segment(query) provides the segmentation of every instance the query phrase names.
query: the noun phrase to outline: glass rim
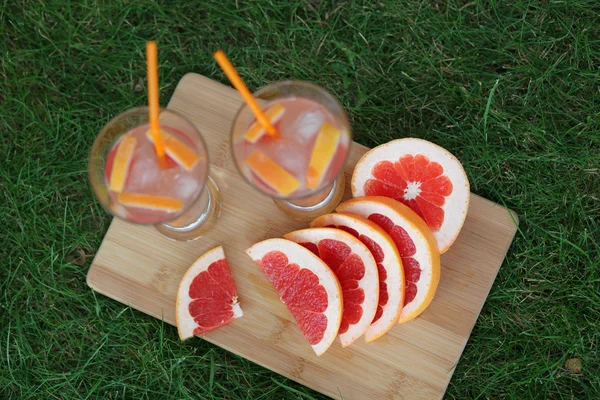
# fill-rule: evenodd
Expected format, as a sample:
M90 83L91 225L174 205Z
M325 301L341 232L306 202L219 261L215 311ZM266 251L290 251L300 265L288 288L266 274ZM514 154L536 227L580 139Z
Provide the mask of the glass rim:
M245 174L240 167L237 160L234 149L234 128L243 110L249 107L244 101L235 114L230 130L230 151L236 168L238 172L249 185L261 193L274 199L283 200L301 200L312 196L326 189L333 182L337 179L343 178L344 170L350 156L351 148L353 143L352 130L345 110L339 101L327 90L311 82L295 80L284 80L270 83L260 88L256 91L252 93L253 97L257 97L261 94L267 91L283 85L295 85L311 89L316 91L323 95L335 104L340 110L345 124L348 129L350 140L348 152L344 158L342 166L333 179L325 185L300 196L282 196L275 194L267 193L252 182Z
M204 149L206 162L206 170L204 179L204 183L189 205L171 217L163 221L143 223L135 222L131 221L116 214L110 209L109 204L105 204L97 187L105 187L109 193L108 187L104 179L99 180L92 174L94 155L94 150L101 146L101 138L109 126L120 118L128 117L132 115L145 113L147 116L149 113L149 106L138 106L126 110L111 118L102 128L95 138L88 157L88 180L97 201L110 215L123 221L137 225L150 226L166 223L175 220L188 212L199 199L206 189L206 183L209 178L210 162L208 148L200 130L188 119L178 112L165 107L159 107L159 114L165 111L169 112L180 118L192 127L196 133ZM117 136L122 137L127 131Z

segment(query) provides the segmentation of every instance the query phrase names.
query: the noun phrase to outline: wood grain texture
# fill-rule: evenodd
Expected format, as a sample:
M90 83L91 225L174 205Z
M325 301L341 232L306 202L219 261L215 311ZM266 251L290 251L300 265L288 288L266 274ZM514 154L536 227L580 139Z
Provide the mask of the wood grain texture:
M342 350L338 340L322 357L317 357L298 329L292 317L256 264L245 255L244 250L256 242L307 226L305 222L290 221L268 198L249 186L235 168L229 147L229 132L232 120L242 101L234 89L196 74L188 74L182 78L168 106L181 113L200 129L208 145L212 176L219 187L222 200L222 211L216 227L205 237L193 242L182 243L168 240L151 227L138 226L114 219L88 273L87 283L94 290L171 324L175 322L175 299L179 281L188 267L200 255L218 245L223 245L236 283L244 316L230 325L203 337L210 342L332 397L348 399L437 399L442 397L516 231L518 217L505 208L473 194L465 225L455 244L442 258L442 274L437 294L431 306L417 319L395 327L387 334L368 345L361 340ZM349 180L354 165L367 148L355 144L344 177ZM345 198L349 198L351 185L347 184Z

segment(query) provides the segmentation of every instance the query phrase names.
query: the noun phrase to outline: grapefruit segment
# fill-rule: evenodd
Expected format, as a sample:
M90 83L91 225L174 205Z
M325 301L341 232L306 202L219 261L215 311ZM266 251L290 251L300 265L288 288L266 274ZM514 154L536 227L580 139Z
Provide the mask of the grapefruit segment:
M284 237L302 245L321 258L336 275L342 288L343 312L340 327L338 333L343 347L350 345L355 340L366 332L374 318L377 310L379 293L379 282L376 262L368 248L359 240L350 234L339 229L325 228L311 228L288 233Z
M189 171L193 169L200 160L200 157L188 146L174 136L164 131L160 131L165 149L165 153L179 165ZM154 138L150 130L146 132L146 137L154 144Z
M251 143L256 143L266 132L263 126L256 120L248 129L245 135L246 140ZM285 111L285 109L280 103L276 103L271 106L265 111L265 115L271 124L274 125L282 118Z
M241 317L243 313L238 301L236 288L226 260L223 248L220 246L205 253L196 260L184 275L179 286L176 303L176 323L180 339L184 340L192 336L202 334L216 329L231 322L235 319Z
M398 320L404 303L405 284L404 279L404 272L399 253L391 237L377 224L359 215L346 213L334 213L320 216L311 223L311 227L328 227L344 230L360 240L370 251L376 263L379 281L379 298L376 312L372 322L365 333L365 340L369 342L376 339L391 329Z
M335 339L340 325L342 314L342 295L339 281L326 264L307 249L291 241L283 239L268 239L252 246L246 252L260 267L265 274L296 321L302 333L311 345L317 355L321 355L328 349Z
M257 149L247 157L245 161L247 166L263 181L270 187L283 196L288 196L299 188L300 188L301 184L295 177L279 165L262 151Z
M183 201L179 199L170 197L138 193L124 192L118 194L118 203L125 206L148 209L169 212L178 212L182 210L183 206Z
M440 254L432 231L418 215L408 207L397 201L383 196L367 196L349 200L339 205L336 211L361 215L380 226L391 238L395 244L401 257L406 283L405 287L404 304L398 322L400 323L408 321L420 315L432 301L438 286L440 274Z
M405 138L392 141L374 148L363 155L357 164L352 177L352 192L354 197L367 196L385 196L399 201L409 207L421 217L432 230L441 253L447 251L457 237L465 221L470 197L470 188L468 179L462 166L456 157L443 148L425 140L412 138Z
M306 176L306 187L310 189L315 189L320 185L325 174L335 155L342 132L327 122L324 122L317 136L310 158Z
M120 192L123 190L126 180L128 172L134 153L137 141L135 137L129 135L125 135L119 144L113 161L109 185L110 191Z

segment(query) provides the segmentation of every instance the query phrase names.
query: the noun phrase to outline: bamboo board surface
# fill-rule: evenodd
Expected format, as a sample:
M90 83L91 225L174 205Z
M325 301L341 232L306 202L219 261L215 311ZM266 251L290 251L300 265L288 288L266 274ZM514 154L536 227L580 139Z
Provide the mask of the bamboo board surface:
M175 300L179 281L186 270L197 257L218 245L223 244L245 316L220 330L205 335L203 339L334 398L353 399L438 399L442 397L516 231L517 216L503 207L476 195L472 195L466 223L453 247L442 258L442 270L439 288L431 306L417 319L395 327L380 339L367 344L361 339L343 350L338 340L322 357L317 357L298 329L292 317L256 264L247 257L244 250L259 241L305 227L307 223L290 220L266 197L249 186L236 170L229 148L229 132L232 120L242 101L235 90L197 74L187 74L180 81L168 107L182 114L198 127L208 144L212 177L219 187L222 204L221 214L217 224L205 237L193 242L174 242L163 237L154 228L130 224L114 218L88 273L87 284L98 292L171 324L175 323ZM349 179L354 165L367 148L355 143L345 173L347 181L345 199L350 197Z

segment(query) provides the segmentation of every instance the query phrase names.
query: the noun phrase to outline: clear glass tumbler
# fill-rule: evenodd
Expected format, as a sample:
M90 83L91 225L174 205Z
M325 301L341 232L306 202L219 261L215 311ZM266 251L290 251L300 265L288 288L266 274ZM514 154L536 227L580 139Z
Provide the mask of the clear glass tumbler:
M172 110L161 109L159 123L166 154L163 162L157 157L150 131L148 107L139 107L127 111L110 120L97 137L90 152L88 172L92 188L98 200L108 212L119 218L135 224L154 225L159 232L170 239L187 241L199 238L212 226L219 214L220 208L218 189L208 175L209 165L206 145L199 131L186 119Z
M284 81L271 84L253 94L279 133L272 137L258 125L249 107L244 104L237 113L231 128L231 142L234 159L241 174L252 186L272 198L276 205L290 217L297 220L310 220L320 215L331 212L340 202L344 192L343 170L349 154L352 141L350 125L345 111L336 99L324 89L311 83L296 81Z

